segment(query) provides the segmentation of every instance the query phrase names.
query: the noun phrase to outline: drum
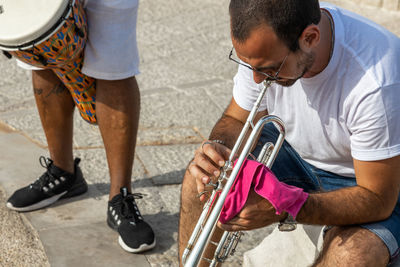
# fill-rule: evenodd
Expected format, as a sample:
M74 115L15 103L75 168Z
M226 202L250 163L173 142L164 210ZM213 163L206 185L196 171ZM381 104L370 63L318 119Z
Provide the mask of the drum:
M39 68L52 69L64 84L71 94L81 116L90 123L96 123L95 108L95 100L96 94L95 79L82 74L83 53L87 38L87 21L81 0L2 0L0 4L0 48L7 54L13 56L21 61Z

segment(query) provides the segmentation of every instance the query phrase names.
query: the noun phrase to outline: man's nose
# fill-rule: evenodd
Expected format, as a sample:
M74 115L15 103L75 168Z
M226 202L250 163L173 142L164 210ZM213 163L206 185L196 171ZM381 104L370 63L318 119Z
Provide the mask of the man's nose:
M255 71L253 71L253 80L258 84L262 82L266 79L266 76L259 73Z

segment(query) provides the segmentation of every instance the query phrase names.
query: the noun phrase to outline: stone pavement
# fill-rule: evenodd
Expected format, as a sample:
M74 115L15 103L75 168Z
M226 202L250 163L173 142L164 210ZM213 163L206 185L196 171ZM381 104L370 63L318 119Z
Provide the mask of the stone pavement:
M89 185L89 193L69 200L63 200L49 208L34 212L18 214L4 209L4 201L15 190L30 183L44 171L38 161L40 155L47 155L45 139L33 98L29 72L17 68L13 62L0 56L0 157L0 216L8 220L1 220L0 247L0 266L114 266L177 266L177 236L180 184L186 165L191 158L194 150L207 136L231 98L232 78L237 67L227 60L231 43L229 33L228 0L157 1L151 0L140 0L138 27L138 41L141 59L141 74L137 77L142 94L140 126L133 175L133 190L147 194L144 199L138 201L142 213L155 230L158 244L154 250L138 255L126 253L117 245L117 234L108 228L105 222L109 178L103 145L97 128L86 123L76 115L74 141L75 155L82 159L81 167ZM399 13L345 2L334 1L373 19L399 35ZM253 247L272 231L270 227L246 234L235 255L226 266L241 266L243 253Z

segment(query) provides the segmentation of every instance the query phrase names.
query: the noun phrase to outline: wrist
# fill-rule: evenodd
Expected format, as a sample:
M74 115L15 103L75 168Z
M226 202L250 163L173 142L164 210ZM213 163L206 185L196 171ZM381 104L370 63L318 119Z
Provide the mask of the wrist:
M279 231L287 232L288 231L292 231L296 229L297 227L297 223L295 219L287 212L285 212L285 214L284 219L280 220L278 227Z
M226 143L222 140L218 139L214 139L209 141L220 144L226 146Z

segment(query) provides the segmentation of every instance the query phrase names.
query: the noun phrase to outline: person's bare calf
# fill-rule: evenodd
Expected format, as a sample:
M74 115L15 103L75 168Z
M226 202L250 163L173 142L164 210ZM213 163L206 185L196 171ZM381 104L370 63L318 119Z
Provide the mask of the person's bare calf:
M141 215L135 199L140 197L136 194L131 194L131 180L139 118L140 108L140 93L135 77L131 77L123 80L110 81L104 80L97 80L96 109L96 114L106 153L110 176L110 185L109 200L107 210L107 222L111 229L116 230L119 234L118 241L120 245L125 251L133 253L139 253L154 248L156 244L155 236L151 227L144 219ZM121 207L127 207L125 210Z
M32 71L32 75L33 89L36 102L42 125L46 136L50 157L54 162L55 165L64 170L73 173L74 171L73 150L72 152L73 121L74 103L72 97L67 89L54 73L52 70L39 70L37 71Z
M131 179L135 150L138 127L140 110L140 92L135 77L132 77L127 79L114 81L101 80L97 80L96 107L96 114L98 123L105 147L111 182L109 199L120 193L120 188L125 187L131 190Z

